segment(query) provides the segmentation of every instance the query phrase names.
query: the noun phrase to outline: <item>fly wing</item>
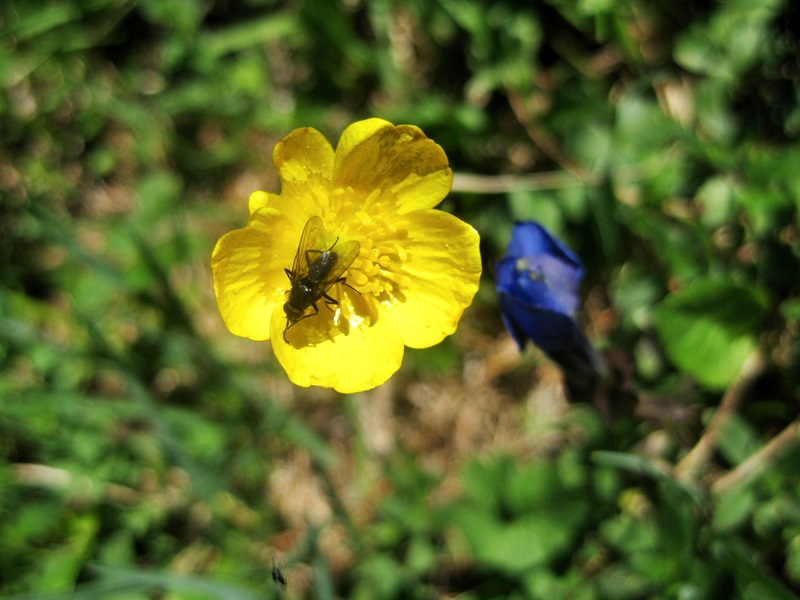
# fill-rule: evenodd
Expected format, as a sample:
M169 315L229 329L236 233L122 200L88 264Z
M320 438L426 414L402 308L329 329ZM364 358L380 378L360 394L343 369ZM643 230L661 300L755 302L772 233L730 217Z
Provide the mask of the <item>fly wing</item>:
M321 284L321 289L326 290L332 286L352 264L360 251L360 245L358 241L351 240L334 246L332 250L337 253L337 260Z
M308 264L307 255L307 250L319 250L316 246L318 237L324 232L322 219L318 216L312 216L307 222L303 230L295 257L292 265L293 281L308 274L310 265Z

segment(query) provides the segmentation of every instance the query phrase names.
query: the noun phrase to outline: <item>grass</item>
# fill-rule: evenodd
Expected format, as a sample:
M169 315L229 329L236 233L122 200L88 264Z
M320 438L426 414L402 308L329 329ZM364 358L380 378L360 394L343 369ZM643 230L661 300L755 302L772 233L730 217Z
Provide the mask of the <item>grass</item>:
M800 592L800 521L798 453L800 278L797 31L792 3L567 3L395 0L212 3L134 0L70 1L0 7L0 594L13 598L465 598L795 598ZM418 126L444 148L456 173L455 191L442 205L481 232L485 280L455 335L433 349L408 352L402 370L377 390L352 396L292 386L271 356L270 345L232 337L216 311L208 264L215 239L243 223L248 193L280 186L270 158L274 144L295 127L314 126L335 141L346 124L369 115ZM493 265L502 255L514 220L538 219L586 262L581 323L621 377L594 404L566 402L558 369L534 348L519 354L502 325L493 284ZM285 588L271 579L273 560L289 582Z

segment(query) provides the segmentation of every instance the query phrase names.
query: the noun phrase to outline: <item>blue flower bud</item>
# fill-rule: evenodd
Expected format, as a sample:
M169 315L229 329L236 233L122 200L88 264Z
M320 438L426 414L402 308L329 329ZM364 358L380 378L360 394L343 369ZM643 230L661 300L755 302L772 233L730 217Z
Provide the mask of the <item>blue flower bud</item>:
M539 224L534 222L521 222L514 225L507 253L497 266L497 288L503 321L521 350L529 339L562 367L569 386L586 393L594 386L602 369L602 361L590 344L575 320L575 315L579 301L578 292L583 273L582 263L574 253Z

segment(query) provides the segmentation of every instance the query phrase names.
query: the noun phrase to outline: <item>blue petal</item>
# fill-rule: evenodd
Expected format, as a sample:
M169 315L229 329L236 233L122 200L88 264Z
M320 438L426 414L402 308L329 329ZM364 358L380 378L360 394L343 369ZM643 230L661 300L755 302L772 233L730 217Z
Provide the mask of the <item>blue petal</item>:
M571 267L550 256L543 256L519 258L515 259L510 257L504 259L497 265L497 286L499 292L506 293L534 306L558 312L573 317L578 304L577 291L581 276Z
M512 296L500 294L501 315L507 328L521 349L529 339L537 346L547 353L562 351L584 353L583 347L586 343L585 338L574 319L561 313L533 306Z
M580 260L567 248L538 223L533 222L515 223L506 256L497 266L497 288L499 293L504 293L537 308L541 308L572 317L578 307L578 290L583 272Z
M521 257L543 255L553 256L579 272L582 277L582 265L579 258L559 240L551 235L546 229L536 222L529 221L515 223L508 247L506 256Z
M573 318L578 305L578 290L583 272L580 260L567 248L537 222L515 223L506 256L497 265L497 287L503 319L507 327L521 348L528 339L546 351L569 349L579 340L585 339Z

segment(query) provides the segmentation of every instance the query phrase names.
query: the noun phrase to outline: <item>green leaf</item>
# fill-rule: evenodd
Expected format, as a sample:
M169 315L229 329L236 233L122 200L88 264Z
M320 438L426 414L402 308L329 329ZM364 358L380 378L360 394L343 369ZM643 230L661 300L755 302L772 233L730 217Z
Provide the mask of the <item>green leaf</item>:
M199 45L204 47L215 58L288 36L296 36L300 34L297 17L288 11L253 19L249 19L235 25L203 34L199 41Z
M578 524L584 519L586 506L581 501L567 500L560 511L550 507L515 519L509 522L500 521L480 508L462 507L454 511L455 521L463 532L478 561L509 573L519 573L538 565L545 564L567 549L577 534Z
M721 533L726 533L734 531L739 527L743 525L750 516L754 507L756 500L755 495L751 489L735 489L721 496L718 500L714 508L712 520L712 526L715 531Z
M785 571L788 577L795 585L800 584L800 535L796 535L787 543L787 553L785 567Z
M731 414L722 424L717 441L717 449L723 459L734 465L738 465L757 451L762 441L756 429L745 419L736 414Z
M543 565L565 551L576 537L592 508L591 501L582 488L572 491L565 489L564 465L540 462L529 465L516 465L508 456L501 456L488 463L473 461L464 469L464 485L471 500L470 504L454 507L453 520L458 524L478 561L509 573L517 574L538 565ZM575 474L568 474L571 484Z
M95 539L99 524L96 517L92 515L83 515L75 518L70 525L70 530L66 545L56 547L46 553L38 566L44 586L47 591L61 591L69 589L74 585L84 561L90 550Z
M692 376L702 385L713 390L723 390L733 381L747 356L756 349L758 330L766 308L766 297L754 288L743 288L730 280L707 277L698 280L666 298L654 311L654 324L670 359L681 371Z

